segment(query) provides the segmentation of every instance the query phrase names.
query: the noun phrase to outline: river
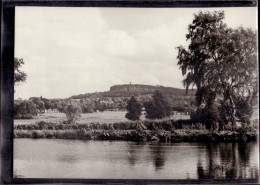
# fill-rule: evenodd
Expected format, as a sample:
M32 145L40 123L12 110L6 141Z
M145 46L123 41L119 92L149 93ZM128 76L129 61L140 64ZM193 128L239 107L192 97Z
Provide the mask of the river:
M14 139L14 177L25 178L67 178L100 179L204 179L208 178L221 179L226 179L228 178L237 179L241 178L246 179L258 178L258 144L254 142L240 144L236 143L166 143L150 142L142 143L119 141L87 141L73 140L51 139Z

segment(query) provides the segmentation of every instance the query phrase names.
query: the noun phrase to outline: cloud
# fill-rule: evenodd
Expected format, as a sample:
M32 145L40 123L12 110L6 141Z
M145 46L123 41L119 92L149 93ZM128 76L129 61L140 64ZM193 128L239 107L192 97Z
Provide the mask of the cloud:
M127 35L129 34L125 31L119 30L111 30L106 37L107 39L105 44L104 45L104 49L107 53L109 55L120 56L124 57L131 56L131 57L135 56L137 48L137 45L136 40L133 36Z
M28 75L27 82L16 87L16 97L28 98L32 96L41 96L51 98L57 97L62 98L70 97L72 95L90 92L109 90L110 86L117 84L133 83L155 85L160 85L177 87L182 88L181 81L183 77L177 65L177 52L176 47L180 45L188 46L185 36L187 32L187 27L192 21L194 12L198 12L199 9L139 9L131 8L127 9L105 8L65 8L35 7L16 7L15 56L19 58L23 58L25 62L23 69ZM227 13L226 19L228 23L233 22L232 26L242 24L252 25L255 18L255 13L250 13L241 19L234 20L240 11L233 10Z

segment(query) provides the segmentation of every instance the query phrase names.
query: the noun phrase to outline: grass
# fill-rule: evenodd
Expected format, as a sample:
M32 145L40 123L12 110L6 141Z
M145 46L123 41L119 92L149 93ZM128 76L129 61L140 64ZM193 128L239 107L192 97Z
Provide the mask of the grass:
M14 138L31 138L36 139L38 138L67 139L92 140L90 139L99 140L114 140L137 141L151 141L156 140L166 142L164 141L181 142L237 142L256 141L257 138L256 133L249 133L243 134L236 132L227 131L217 132L213 133L207 130L189 130L183 129L177 130L172 132L163 130L157 131L145 130L141 131L133 130L106 130L108 131L100 130L92 130L88 131L84 129L79 130L14 130Z
M99 112L93 113L81 114L81 118L76 122L79 124L96 123L105 124L103 123L110 124L121 122L132 122L128 120L125 117L126 112L124 111L106 111L104 112ZM45 113L40 115L39 115L33 119L15 119L14 121L14 125L19 125L32 124L38 122L49 122L57 124L64 122L66 119L66 117L64 113ZM171 119L177 120L182 119L189 119L189 115L174 115ZM145 120L144 114L143 116L142 114L141 119L141 120Z
M14 137L19 138L47 138L70 139L75 139L88 140L92 139L101 140L115 140L138 141L165 141L180 142L185 141L194 142L192 141L201 142L228 142L249 141L256 140L257 136L258 120L254 120L251 125L243 125L237 129L232 131L231 127L225 126L225 130L216 132L205 129L205 125L191 122L188 115L174 115L174 117L157 120L149 120L142 117L140 121L130 121L125 118L125 112L121 111L115 112L103 112L87 114L82 114L82 117L77 122L77 124L63 124L66 121L65 114L59 113L48 113L38 116L34 119L26 120L14 120Z
M115 140L138 141L152 141L154 140L166 142L165 141L179 142L183 141L192 142L226 142L255 141L257 138L257 130L252 125L239 128L234 131L229 130L219 131L214 131L206 130L202 124L198 123L191 123L187 120L145 120L147 121L126 122L122 122L111 124L90 123L82 124L68 124L58 123L54 124L50 122L46 122L42 121L34 124L14 125L14 138L46 138L69 139L73 139L88 140L92 139L101 140Z
M149 120L132 121L112 123L93 123L77 124L73 124L55 123L42 121L35 123L28 124L14 125L14 129L17 130L72 130L84 129L95 130L152 130L156 131L159 130L163 130L170 131L174 129L205 129L203 128L205 127L200 124L191 124L189 120L176 120L178 121L167 119L164 119L160 120ZM192 126L187 126L190 125Z

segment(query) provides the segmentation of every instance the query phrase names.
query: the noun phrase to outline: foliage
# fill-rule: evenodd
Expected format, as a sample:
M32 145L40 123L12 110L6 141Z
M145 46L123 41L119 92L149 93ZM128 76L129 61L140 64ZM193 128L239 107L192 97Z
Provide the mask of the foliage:
M50 100L46 98L41 98L41 99L44 103L45 104L45 108L46 110L50 110L55 108L55 104L54 101Z
M196 123L201 123L205 125L207 130L208 129L218 130L219 126L220 117L218 108L215 104L211 106L206 108L207 107L197 109L196 112L192 113L191 116L191 120Z
M183 97L175 96L171 96L167 99L170 101L168 101L170 106L173 111L175 111L185 113L190 113L194 108L193 104L192 102L194 101L194 97L190 96L181 96Z
M16 84L20 82L25 82L27 77L27 74L19 69L23 66L21 65L24 65L24 62L22 58L21 59L17 58L14 58L14 83Z
M63 100L58 100L60 101L55 101L54 103L54 107L59 111L63 113L65 112L67 104L67 102Z
M224 101L220 101L220 105L218 109L219 109L220 118L221 122L222 123L221 128L224 128L225 125L228 125L231 121L231 117L230 115L232 114L232 110L230 106L227 102Z
M197 86L196 101L198 107L203 103L209 108L219 94L222 98L223 103L222 109L228 108L230 110L225 112L227 113L234 128L235 124L235 118L237 109L234 100L238 97L242 96L249 101L255 98L258 91L257 86L257 59L256 55L257 51L256 44L256 32L250 29L245 29L241 27L237 29L228 28L226 24L223 22L224 16L224 12L204 12L206 13L200 12L194 15L194 19L188 28L188 33L186 37L190 42L187 50L182 46L178 46L178 64L180 67L185 78L183 83L187 90L193 85Z
M135 121L133 120L140 120L140 118L142 111L142 106L134 96L132 96L130 100L127 103L127 107L126 105L127 112L125 116L127 119Z
M37 116L37 105L31 101L25 100L27 101L23 101L20 103L15 103L14 106L14 118L23 119L30 119L34 117L35 116Z
M249 123L250 121L250 119L253 113L253 108L249 102L245 99L241 97L240 97L235 100L236 110L236 116L241 122L245 123Z
M228 131L214 132L205 130L201 123L195 124L191 124L189 119L186 124L184 121L180 129L175 129L177 122L173 121L157 121L152 120L148 121L140 122L139 121L134 124L128 123L116 123L116 128L114 129L104 124L93 123L93 124L78 124L74 125L72 124L57 124L42 122L37 124L23 125L14 125L14 138L41 138L74 139L84 139L82 140L90 139L123 140L139 141L143 141L145 140L150 141L154 139L152 138L157 138L161 141L169 141L169 139L174 142L186 141L195 142L205 142L218 141L222 142L253 141L257 140L257 129L250 126L245 127L234 131Z
M41 97L31 97L29 100L33 101L36 104L39 111L42 112L44 109L48 111L51 110L57 110L60 112L64 113L67 105L68 104L72 103L77 104L81 107L82 111L82 113L89 113L107 111L114 111L121 110L125 111L126 110L127 102L131 99L127 97L105 97L99 98L93 97L86 99L75 100L73 99L49 99ZM191 108L190 106L189 106L192 99L192 97L188 96L170 96L166 98L173 110L174 110L182 112L189 112ZM138 100L140 104L144 104L142 103L148 101L152 98L151 97L147 95L143 95L145 96L141 96Z
M42 98L31 98L33 99L29 99L33 102L34 102L37 107L37 108L39 111L40 112L44 112L45 108L45 103L40 99Z
M168 103L166 98L164 96L160 91L156 91L154 95L151 97L153 98L152 101L145 102L144 105L147 114L146 117L150 119L158 119L166 117L169 117L171 114L171 109Z
M81 101L80 105L82 109L82 112L85 113L93 113L94 112L95 104L91 102L87 102Z
M66 113L67 120L69 124L74 124L81 116L82 111L80 106L71 104L67 106L65 110L65 115Z

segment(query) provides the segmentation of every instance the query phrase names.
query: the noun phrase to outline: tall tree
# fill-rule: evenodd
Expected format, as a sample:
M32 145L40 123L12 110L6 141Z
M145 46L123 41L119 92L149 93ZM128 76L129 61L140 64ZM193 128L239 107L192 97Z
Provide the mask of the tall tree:
M22 58L21 59L17 58L14 58L14 84L17 84L19 82L25 82L27 77L27 74L20 69L23 64L24 66L24 62Z
M127 104L126 108L128 112L126 113L125 117L130 120L140 120L140 118L142 110L142 106L134 96L132 96L130 100L127 103Z
M186 50L183 46L178 46L178 64L180 67L185 78L183 83L187 90L194 85L197 87L196 100L198 108L201 104L205 104L206 107L210 107L218 95L223 96L222 105L227 106L230 110L228 115L234 128L235 126L236 109L235 100L238 97L242 97L249 102L256 96L258 91L257 86L257 63L256 32L251 29L245 29L241 27L237 29L228 28L226 24L223 22L224 16L224 12L200 12L194 15L194 19L188 28L188 33L185 37L191 42Z
M165 117L169 117L171 114L171 109L169 104L167 100L164 95L160 91L156 91L154 95L151 97L153 98L152 101L145 102L144 105L147 115L146 117L152 119L160 119Z

